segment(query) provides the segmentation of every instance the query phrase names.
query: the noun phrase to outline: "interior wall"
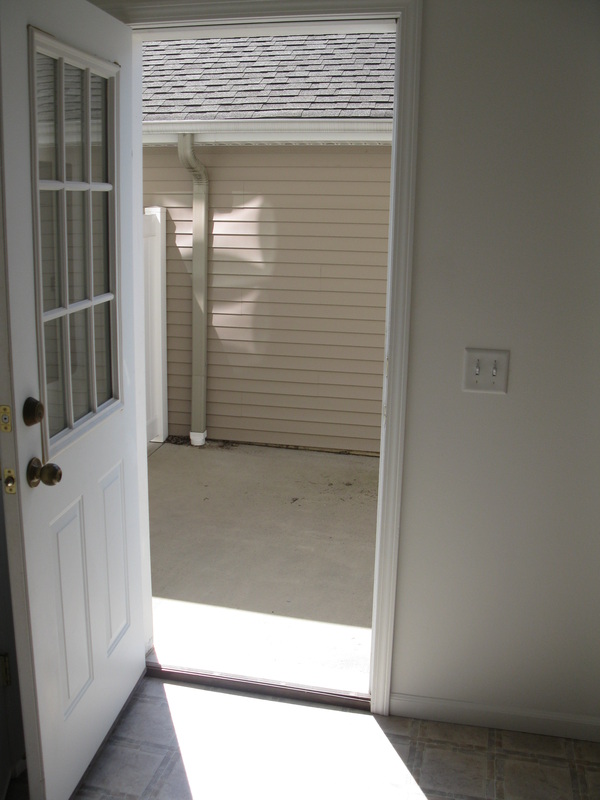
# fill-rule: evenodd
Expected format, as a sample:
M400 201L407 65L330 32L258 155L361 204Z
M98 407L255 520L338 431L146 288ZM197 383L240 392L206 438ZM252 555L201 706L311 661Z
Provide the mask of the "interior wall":
M415 239L405 458L392 693L393 712L600 738L600 639L597 634L600 599L600 490L600 371L596 368L600 343L600 148L600 5L593 0L452 0L424 0ZM510 349L509 385L507 395L465 393L461 390L463 351L466 346Z

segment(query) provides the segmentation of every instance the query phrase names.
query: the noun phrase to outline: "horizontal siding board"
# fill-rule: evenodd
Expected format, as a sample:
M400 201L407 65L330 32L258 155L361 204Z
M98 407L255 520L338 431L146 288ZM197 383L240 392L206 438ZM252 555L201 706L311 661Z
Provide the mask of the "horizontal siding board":
M209 277L208 283L209 289L230 288L242 288L248 290L265 291L263 290L293 292L307 291L318 292L361 292L385 296L386 281L372 280L365 278L342 278L284 277L277 275L230 275L214 274ZM185 285L181 278L178 285ZM293 301L293 295L290 295L290 301Z
M349 306L385 307L385 294L380 296L349 291L311 291L297 290L292 293L269 288L261 289L259 295L252 296L254 290L250 289L224 287L213 287L211 295L213 301L240 302L251 303L258 302L276 304L280 306L294 306L300 304L312 306L328 305ZM171 287L175 291L180 287Z
M241 301L209 301L208 309L210 314L259 316L271 315L281 317L293 317L306 318L307 313L307 306L300 304L286 305L279 303L271 303L259 301L245 303ZM383 323L385 316L385 309L383 305L375 307L322 305L317 307L308 307L312 309L310 313L312 318L339 319L376 320Z
M240 381L248 380L294 382L312 386L312 390L316 393L328 391L331 385L338 385L343 387L347 392L351 392L357 386L377 387L380 391L383 383L382 374L375 373L322 372L307 370L290 369L259 366L241 366L210 363L207 370L208 379L210 380L215 377L225 377Z
M153 193L147 192L144 193L144 206L166 207L171 212L177 209L186 210L190 208L191 204L191 196L189 192L179 193L174 193L167 189Z
M185 270L179 269L168 272L168 284L169 288L178 287L191 287L192 283L192 275Z
M283 263L302 264L336 265L345 264L368 267L373 266L387 266L387 252L356 252L344 249L343 251L289 250L281 251L265 248L257 253L255 250L247 251L239 255L237 261L248 262L259 264L279 264ZM216 269L222 269L221 265L212 267L215 262L233 262L231 250L216 248L211 253L211 268ZM187 260L191 260L191 253Z
M284 262L270 262L268 265L261 261L212 259L209 280L213 280L222 275L236 275L247 278L255 275L286 277L319 278L328 266L315 263L297 262L288 263ZM368 269L377 269L377 267L371 267Z
M186 326L191 327L192 321L192 316L191 309L189 312L183 311L179 311L172 309L169 312L169 316L168 320L169 324L176 325L182 325Z
M179 325L167 324L167 331L168 341L180 338L190 338L192 329L191 324L187 325Z
M313 236L308 230L304 236L278 236L271 239L264 237L259 233L252 235L213 235L211 241L212 247L216 250L272 250L276 252L285 251L315 251L322 252L333 251L337 253L350 251L356 253L368 252L373 253L387 253L387 240L375 239L366 239L362 237L341 237ZM187 247L187 240L181 242L181 247Z
M240 184L256 186L266 182L284 186L286 193L289 188L308 182L314 185L319 192L326 193L332 184L360 183L361 185L374 183L389 191L390 167L360 165L360 161L356 160L351 170L345 165L336 166L327 164L322 164L315 166L301 165L267 164L223 165L209 166L210 182L216 184L223 183L239 185ZM158 179L165 169L149 167L149 180Z
M183 358L183 353L187 354L190 364L191 362L191 350L189 338L175 337L169 337L167 344L167 353L173 353L173 358L177 352L181 353Z
M173 376L184 376L191 381L191 370L190 368L191 362L172 360L168 360L168 374L170 379L172 375Z
M226 329L242 336L247 330L266 331L281 331L283 336L287 333L299 336L303 331L309 334L332 333L342 335L348 332L362 335L367 334L374 334L380 337L380 346L384 344L384 331L380 320L346 319L323 317L307 317L254 315L244 314L235 316L212 313L209 320L209 336L222 329Z
M172 385L169 388L169 398L174 401L183 401L187 404L186 409L189 404L191 400L191 387L179 387Z
M252 262L248 260L213 260L209 276L210 281L222 275L235 275L243 277L258 275L265 277L290 278L314 278L364 280L372 280L387 281L387 266L383 264L347 264L343 258L335 264L326 264L302 262L272 262L268 264L260 261ZM185 265L190 262L181 262L181 269Z
M382 363L365 360L360 361L352 358L336 359L325 356L312 356L308 357L296 356L293 363L296 370L307 372L325 373L332 375L339 372L357 374L379 374L382 370ZM243 367L250 368L254 367L267 368L273 370L282 370L290 367L290 358L283 355L266 354L262 355L251 352L225 352L218 350L211 352L210 362L216 366Z
M179 413L182 415L181 420L184 414L189 414L190 408L189 404L189 400L181 400L177 398L173 398L169 392L169 406L173 411L175 413Z
M291 207L272 209L265 209L259 205L254 209L250 207L236 210L236 216L241 219L245 217L255 221L270 221L278 224L293 223L302 225L309 224L323 224L323 210L310 205L304 208ZM362 205L355 208L334 208L328 209L327 219L331 225L371 225L388 226L388 209L365 209ZM233 215L233 206L222 208L211 205L211 216L216 231L216 226L230 221Z
M190 192L192 182L183 175L181 180L176 180L175 178L167 180L144 180L144 194L158 194L168 188L168 191L181 194Z
M305 430L316 432L323 429L327 426L328 432L339 431L343 427L349 430L360 430L363 436L368 429L370 436L376 437L379 431L380 417L377 413L361 413L359 417L356 412L333 411L326 409L292 409L281 407L240 404L231 404L221 401L217 406L207 406L207 418L224 420L225 416L231 418L231 424L243 426L244 419L259 421L259 425L271 425L276 429L284 430L289 427L298 431L303 425ZM357 419L362 423L357 425Z
M347 403L366 401L377 404L378 409L381 405L381 385L371 386L352 386L352 400L348 396L348 387L344 385L320 384L316 387L311 384L277 380L270 381L266 378L258 381L248 377L243 383L243 396L248 397L252 395L260 396L262 392L265 396L278 395L283 403L287 404L285 398L288 394L295 398L289 402L304 403L308 397L313 402ZM225 391L234 395L241 394L239 380L232 378L225 378L211 375L211 392Z
M167 348L167 359L170 364L173 363L184 364L191 368L192 359L191 356L191 352L187 349L172 347Z
M301 396L293 394L256 392L245 391L241 392L224 389L210 389L207 394L208 405L215 411L223 404L236 403L249 409L256 407L260 409L282 409L291 410L298 416L309 410L316 410L329 413L363 413L372 416L375 420L374 424L379 424L381 413L380 403L376 400L365 400L355 398L307 395Z
M178 415L172 415L174 416L169 418L169 434L176 435L185 436L189 435L189 415L181 417Z
M187 373L183 374L178 374L172 371L169 375L169 384L170 388L176 389L183 388L191 390L191 386L192 382L191 374Z
M169 297L167 299L167 315L174 313L182 313L188 315L191 320L192 308L191 292L189 296L181 299Z
M178 247L168 241L167 242L166 256L168 263L173 262L189 261L191 265L192 257L192 247Z
M349 337L342 331L302 330L285 330L281 328L261 328L256 325L245 327L225 326L219 327L212 325L208 327L208 340L215 340L223 342L247 343L260 342L271 342L280 344L291 343L297 345L342 346L347 345ZM373 348L375 353L380 354L384 345L384 334L370 334L362 333L360 337L361 346ZM173 326L173 330L184 326Z
M292 182L269 180L240 181L222 182L218 184L218 188L227 187L227 191L233 192L245 198L255 196L270 197L285 193L289 197L305 197L324 196L335 197L348 194L357 195L361 197L389 197L389 181L383 180L379 181L373 180L357 181L355 173L349 181L328 181L324 185L315 180L300 180ZM185 191L185 183L181 181L175 181L172 185L175 191ZM154 187L160 182L154 181L147 181L148 192L155 191Z
M314 437L321 435L327 436L352 437L353 435L376 440L379 436L378 427L362 425L321 422L310 420L305 421L290 419L281 420L270 418L253 418L257 423L255 427L263 430L280 431L288 431L298 434L308 435ZM248 428L247 425L242 424L242 419L234 416L230 417L219 414L207 416L207 424L209 428L214 425L221 427L230 426L232 430Z
M351 343L344 345L338 345L328 342L315 342L311 344L275 341L250 341L229 340L215 337L208 340L208 348L216 360L219 354L226 356L250 353L254 357L281 357L292 360L295 365L315 359L318 365L323 359L331 363L350 361L354 364L365 362L375 364L377 369L381 369L381 362L377 360L381 355L381 349L355 345Z
M342 193L337 195L278 195L277 200L277 209L319 209L323 211L334 210L373 210L384 211L390 209L390 200L389 195L384 193L368 196L357 196L351 193L347 194ZM253 208L261 210L265 209L265 199L263 193L251 193L226 189L222 187L211 187L210 194L211 201L215 207L245 210Z
M373 239L386 241L387 231L387 224L364 224L359 221L354 223L312 222L308 223L296 221L284 222L277 219L267 221L262 219L250 220L236 220L235 215L231 215L227 220L216 221L213 217L212 231L214 236L254 236L258 234L264 238L277 237L278 245L286 241L286 237L301 237L305 238L324 237L335 240L355 237L365 241L369 244L374 244ZM177 233L187 233L180 225Z
M167 303L172 300L188 301L191 305L191 282L189 286L190 287L184 286L171 285L167 282Z

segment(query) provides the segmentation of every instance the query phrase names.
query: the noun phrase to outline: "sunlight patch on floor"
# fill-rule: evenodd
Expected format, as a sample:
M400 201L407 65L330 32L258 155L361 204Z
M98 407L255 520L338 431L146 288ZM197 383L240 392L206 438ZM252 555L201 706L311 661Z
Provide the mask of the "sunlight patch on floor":
M251 679L368 695L371 641L371 629L245 611L153 597L154 647L157 659L163 667L175 667L240 676Z
M311 798L376 798L380 800L427 800L407 768L373 718L367 714L275 701L219 692L202 691L179 685L165 685L165 690L192 798L230 798L259 797L263 800L291 800Z

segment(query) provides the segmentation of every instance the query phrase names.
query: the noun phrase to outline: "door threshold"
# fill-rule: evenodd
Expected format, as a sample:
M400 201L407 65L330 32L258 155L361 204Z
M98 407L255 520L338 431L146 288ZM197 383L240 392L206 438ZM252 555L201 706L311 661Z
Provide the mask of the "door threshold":
M370 712L371 698L366 694L289 684L221 673L161 665L154 659L146 661L146 676L166 680L225 690L242 692L299 701L323 704Z

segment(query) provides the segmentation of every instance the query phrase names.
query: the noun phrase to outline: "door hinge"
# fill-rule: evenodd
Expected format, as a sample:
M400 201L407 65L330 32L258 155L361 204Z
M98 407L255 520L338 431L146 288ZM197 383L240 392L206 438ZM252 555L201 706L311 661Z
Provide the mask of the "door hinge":
M12 432L12 414L10 406L6 405L0 405L0 432Z
M0 654L0 686L7 687L11 685L11 681L10 668L9 658L8 654Z

